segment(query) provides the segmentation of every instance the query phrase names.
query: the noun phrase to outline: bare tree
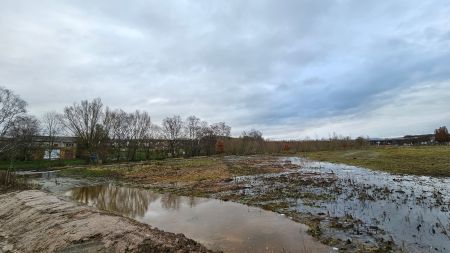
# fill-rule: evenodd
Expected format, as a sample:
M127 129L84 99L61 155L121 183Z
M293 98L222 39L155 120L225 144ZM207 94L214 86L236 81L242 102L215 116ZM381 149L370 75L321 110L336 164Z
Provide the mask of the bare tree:
M210 155L216 152L222 153L224 150L224 138L229 137L230 135L231 127L227 125L223 122L218 122L220 123L215 123L209 126L204 123L201 129L201 146L206 155Z
M47 153L50 159L50 157L51 151L54 145L55 140L57 136L61 134L63 130L62 117L61 115L55 112L48 112L43 115L41 122L43 136L45 134L47 139L48 137L48 141L45 148Z
M129 115L124 110L118 110L112 111L109 115L111 119L111 129L109 133L112 146L115 151L116 155L116 159L117 161L121 160L121 156L122 150L126 148L128 139L130 135L129 121Z
M23 100L17 95L16 95L11 91L5 88L0 87L0 137L5 136L7 132L15 118L26 113L26 109L27 103Z
M176 115L178 116L168 117L163 120L162 126L162 130L164 134L165 140L166 138L169 142L169 146L171 154L174 156L179 152L177 152L179 141L179 139L183 137L183 121L182 121L180 116Z
M151 132L152 128L151 119L147 112L142 112L138 110L133 113L128 113L122 110L116 110L109 113L111 119L110 122L110 126L109 137L116 154L116 159L119 160L121 159L122 150L127 149L127 160L135 160L137 150L145 146L148 146L149 140L153 133Z
M209 124L205 121L201 122L201 127L199 131L200 145L201 150L204 154L209 155L213 154L214 148L215 150L216 137L215 132L212 127L208 125Z
M22 115L17 117L12 121L7 134L11 138L14 143L14 147L12 151L11 159L18 158L22 160L29 160L32 158L33 150L33 137L39 134L40 128L39 121L35 117L26 115Z
M62 115L59 114L53 111L52 112L48 112L44 114L41 121L42 131L43 134L48 136L49 137L54 137L59 135L63 133Z
M0 87L0 145L0 154L5 154L11 150L14 146L15 142L10 139L4 138L8 135L8 131L17 118L18 117L23 115L26 113L26 109L27 103L18 96L8 89Z
M200 139L206 136L213 135L214 133L210 126L209 126L208 122L204 121L201 121L200 124L200 128L198 130L197 137Z
M225 122L218 122L220 123L215 123L211 125L211 129L213 130L215 136L220 137L230 137L231 127L225 124Z
M185 126L185 130L187 138L191 140L199 139L198 138L199 131L201 127L201 122L199 118L193 115L186 118Z
M154 139L162 139L164 138L164 134L161 127L160 126L156 124L152 124L149 131L149 138Z
M191 156L198 155L199 155L200 150L199 143L201 131L201 122L199 118L193 115L188 117L187 117L185 125L185 133L187 137L189 140L189 152Z
M102 119L101 125L103 133L102 139L103 138L109 138L111 132L113 128L114 120L116 116L114 112L108 108L107 106L102 115L103 116Z
M99 97L91 101L84 100L79 104L75 103L71 106L65 107L64 112L64 124L70 131L74 135L79 139L80 144L84 146L89 153L89 155L97 154L98 149L107 136L107 130L103 124L105 114L103 110L103 105Z
M155 155L155 156L160 158L165 156L165 154L161 148L161 139L164 139L164 135L161 127L155 124L151 124L150 128L149 129L145 144L146 159L148 160L151 158L151 154Z
M149 114L146 112L141 112L137 110L129 116L131 120L129 127L131 135L129 140L130 142L128 160L136 160L136 152L139 148L143 146L143 142L144 144L149 137L151 125L151 120Z

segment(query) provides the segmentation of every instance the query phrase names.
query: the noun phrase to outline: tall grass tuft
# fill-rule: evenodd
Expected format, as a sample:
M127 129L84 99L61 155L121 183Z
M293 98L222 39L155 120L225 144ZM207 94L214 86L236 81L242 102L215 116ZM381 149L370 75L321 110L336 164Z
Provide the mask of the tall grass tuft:
M35 189L36 185L28 180L23 176L20 176L15 173L15 171L9 169L5 171L0 170L0 192L3 192L13 190L20 190Z

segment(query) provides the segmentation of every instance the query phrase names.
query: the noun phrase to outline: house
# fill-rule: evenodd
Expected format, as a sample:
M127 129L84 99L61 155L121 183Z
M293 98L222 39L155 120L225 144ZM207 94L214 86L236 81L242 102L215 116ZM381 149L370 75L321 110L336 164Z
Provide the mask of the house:
M34 136L32 140L34 145L40 147L40 152L35 153L35 159L44 159L48 160L61 159L67 160L68 159L76 159L77 143L77 137L71 137L57 136L53 137L47 136Z

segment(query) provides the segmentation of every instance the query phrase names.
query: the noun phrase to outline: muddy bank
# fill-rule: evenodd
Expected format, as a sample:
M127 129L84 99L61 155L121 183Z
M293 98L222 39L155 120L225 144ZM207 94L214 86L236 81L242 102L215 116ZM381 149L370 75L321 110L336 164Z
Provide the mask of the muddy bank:
M170 232L182 233L206 246L210 249L223 251L229 253L254 252L268 252L325 253L334 252L331 248L321 244L307 234L308 226L295 222L283 215L236 203L205 198L191 197L184 197L169 193L162 194L141 188L125 187L119 187L113 184L74 188L65 194L75 200L102 210L119 214Z
M42 191L30 190L31 191L13 192L0 195L0 252L139 252L210 252L205 247L181 234L168 233L134 221L130 219L100 212L93 208L66 201Z

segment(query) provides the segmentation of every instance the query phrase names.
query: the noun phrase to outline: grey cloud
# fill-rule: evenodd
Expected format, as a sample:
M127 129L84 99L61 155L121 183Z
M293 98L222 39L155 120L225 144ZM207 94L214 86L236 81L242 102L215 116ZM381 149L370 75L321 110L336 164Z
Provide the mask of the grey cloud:
M104 1L4 1L0 14L0 84L15 90L29 102L31 111L39 114L82 99L100 96L110 107L120 107L128 110L141 109L149 111L156 122L168 115L179 114L183 116L195 114L210 121L227 121L233 126L235 135L245 128L256 127L266 130L266 135L293 137L331 120L338 122L352 122L353 115L367 115L389 101L394 101L400 91L429 82L442 82L450 79L449 18L450 4L440 1L359 1L355 0L329 1L306 0L302 1L184 1L180 2L158 1ZM380 127L367 134L382 135L387 132Z

